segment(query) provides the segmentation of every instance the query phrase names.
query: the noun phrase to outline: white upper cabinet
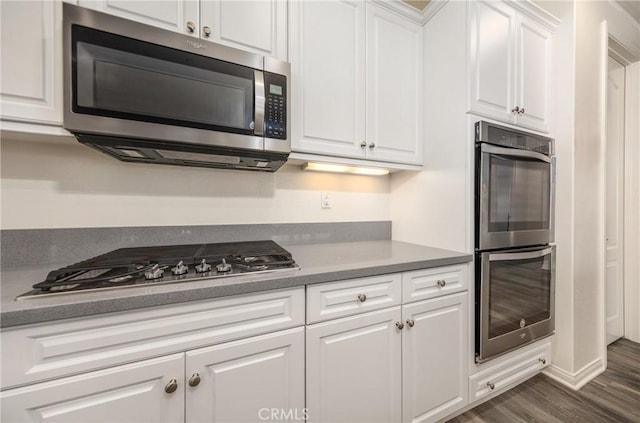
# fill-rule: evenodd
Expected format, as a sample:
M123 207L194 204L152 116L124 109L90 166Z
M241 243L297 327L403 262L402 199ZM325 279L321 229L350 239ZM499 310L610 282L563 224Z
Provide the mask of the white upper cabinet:
M470 65L470 88L469 109L474 113L528 128L545 132L549 130L550 68L552 25L544 25L517 11L509 3L476 1L469 3Z
M161 1L127 0L79 0L77 5L100 11L131 20L169 30L197 36L199 10L199 5L198 0L165 0Z
M357 1L329 0L325 1L294 2L290 3L291 15L290 29L291 41L290 56L292 67L292 103L293 131L292 146L294 150L306 152L358 158L364 157L360 145L365 139L365 3Z
M200 0L200 37L231 46L278 58L283 61L287 61L287 0L222 1L216 0Z
M0 51L2 67L0 89L1 118L4 120L61 125L62 121L62 10L61 3L47 0L37 1L0 1Z
M361 1L329 0L325 1L294 2L290 3L290 59L292 66L292 103L293 129L292 147L294 151L329 156L372 160L382 162L422 164L421 116L422 46L422 27L382 7Z
M367 104L366 111L367 157L373 160L420 164L422 160L422 54L422 27L380 7L367 7L367 61Z

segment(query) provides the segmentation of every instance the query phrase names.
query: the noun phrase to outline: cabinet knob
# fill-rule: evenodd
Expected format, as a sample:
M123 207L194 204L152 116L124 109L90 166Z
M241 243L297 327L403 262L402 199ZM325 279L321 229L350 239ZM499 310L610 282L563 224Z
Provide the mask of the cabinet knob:
M360 302L365 302L367 298L368 297L364 294L359 294L358 293L357 298Z
M367 145L366 141L362 141L360 145L361 148L364 149L365 149Z
M178 384L176 379L171 379L167 385L165 387L165 392L170 394L176 391L178 387Z
M487 386L491 389L489 390L494 390L495 388L495 384L490 382L487 382Z
M371 151L372 150L375 148L375 143L370 143L368 147Z
M436 282L439 287L445 287L446 285L446 280L437 280L437 282Z
M519 113L520 111L520 110L519 106L516 106L516 107L512 109L512 113Z
M411 319L407 319L406 322L407 325L411 328L415 325L415 321Z
M396 322L396 327L400 330L402 330L404 328L404 324L401 322Z
M194 387L200 384L201 379L198 373L196 371L191 377L188 382L189 386Z
M525 109L523 108L522 107L518 113L521 115L523 115L525 113Z
M547 364L546 363L546 359L543 358L539 358L539 362L543 365Z
M187 29L189 33L194 33L196 28L196 26L193 22L189 21L186 24Z
M205 37L210 37L211 33L212 32L210 27L206 26L205 25L202 29L202 31Z

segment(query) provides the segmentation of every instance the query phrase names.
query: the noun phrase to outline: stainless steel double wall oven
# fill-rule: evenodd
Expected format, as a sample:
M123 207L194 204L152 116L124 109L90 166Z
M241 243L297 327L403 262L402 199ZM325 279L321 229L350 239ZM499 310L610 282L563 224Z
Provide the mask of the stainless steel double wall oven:
M554 327L555 266L554 226L555 164L552 139L480 121L475 124L475 255L476 277L475 306L476 362L482 362L553 333Z

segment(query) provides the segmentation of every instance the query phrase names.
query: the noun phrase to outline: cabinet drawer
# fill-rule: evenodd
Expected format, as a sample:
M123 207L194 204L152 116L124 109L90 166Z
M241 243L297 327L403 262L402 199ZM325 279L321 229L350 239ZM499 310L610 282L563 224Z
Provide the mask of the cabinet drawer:
M513 357L503 362L482 371L470 377L469 392L470 403L495 393L501 392L523 381L529 377L534 375L550 364L550 360L551 344L548 342L533 349Z
M314 285L307 288L307 324L347 316L401 304L401 275L397 273L385 275Z
M286 290L238 296L159 307L136 311L124 312L9 329L0 333L2 348L2 388L26 384L186 350L303 325L304 321L304 287Z
M408 272L402 274L403 303L407 303L436 297L452 293L464 291L468 289L468 264L434 268Z

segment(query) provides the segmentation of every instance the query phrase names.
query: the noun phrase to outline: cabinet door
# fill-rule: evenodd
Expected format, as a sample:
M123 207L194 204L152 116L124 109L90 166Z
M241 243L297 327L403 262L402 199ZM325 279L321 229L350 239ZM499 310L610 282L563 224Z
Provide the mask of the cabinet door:
M177 32L183 33L195 36L198 36L198 0L165 0L161 1L129 0L79 0L78 5L146 24ZM192 33L187 24L190 21L196 29Z
M63 422L67 423L106 422L112 423L149 422L184 422L184 353L163 357L107 369L6 391L0 392L0 399L2 407L2 422ZM172 379L176 379L177 389L171 393L166 393L166 387L170 384Z
M488 2L478 1L469 3L470 65L470 109L479 114L507 122L513 122L516 116L511 112L515 106L514 102L515 72L515 53L516 15L514 11L503 3L495 1Z
M247 0L243 1L231 0L200 0L201 20L200 37L206 39L235 47L278 58L283 61L287 61L287 2L283 0ZM211 32L208 37L204 31L206 26Z
M367 158L379 161L422 164L422 48L422 27L407 20L386 9L368 4L366 25L367 29L367 106L366 127Z
M323 1L295 1L290 3L290 58L292 66L292 128L293 132L292 147L294 151L324 154L333 156L365 158L365 151L359 146L365 139L365 1L327 0Z
M517 116L517 125L548 132L549 127L550 64L551 32L541 25L523 16L519 19L518 38L518 72L516 104L525 111Z
M2 66L0 74L0 95L2 119L19 121L62 125L62 10L60 1L39 0L37 1L0 1L0 51Z
M421 422L434 421L456 411L466 405L468 397L467 378L468 346L467 293L463 292L403 306L403 319L406 324L402 340L403 362L403 421L408 422Z
M277 410L277 416L272 418L281 421L302 420L304 413L304 327L291 329L186 352L186 376L187 382L186 407L186 422L246 422L272 419L271 415L272 409ZM196 377L201 380L196 384Z
M307 331L307 405L310 422L396 422L401 420L401 334L396 325L401 316L400 306L308 326Z

